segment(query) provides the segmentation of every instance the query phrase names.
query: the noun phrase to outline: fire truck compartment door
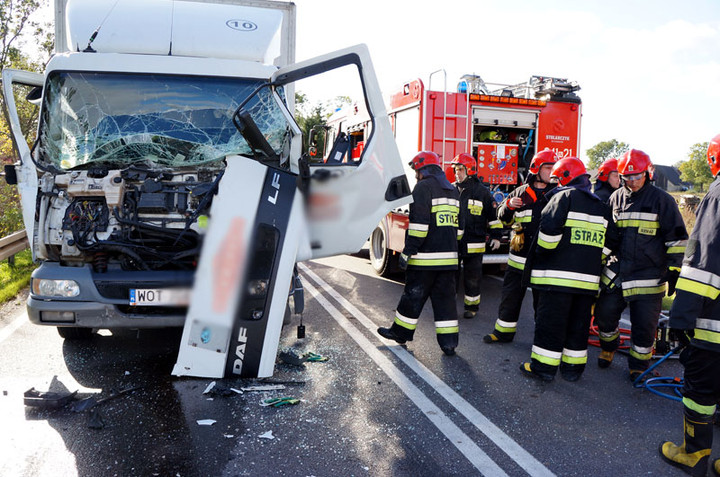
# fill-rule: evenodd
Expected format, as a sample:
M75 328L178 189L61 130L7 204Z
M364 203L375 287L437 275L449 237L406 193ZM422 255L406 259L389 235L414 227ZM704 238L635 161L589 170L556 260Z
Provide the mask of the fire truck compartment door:
M473 124L480 125L504 127L513 127L529 129L536 128L538 113L534 111L509 110L494 108L473 108Z
M38 185L37 170L32 160L30 148L22 132L13 89L13 85L23 85L37 87L43 87L44 79L43 74L10 69L3 69L2 74L2 88L8 118L13 140L20 158L20 168L16 170L18 177L18 189L21 199L21 204L23 219L31 249L34 256L34 218Z
M411 201L410 192L400 156L391 128L369 53L365 45L358 45L279 69L271 78L274 85L283 85L349 65L355 65L359 75L372 128L359 161L355 163L329 164L310 164L310 181L307 200L308 225L312 250L311 257L298 257L299 261L310 258L317 258L358 251L383 217L393 209Z

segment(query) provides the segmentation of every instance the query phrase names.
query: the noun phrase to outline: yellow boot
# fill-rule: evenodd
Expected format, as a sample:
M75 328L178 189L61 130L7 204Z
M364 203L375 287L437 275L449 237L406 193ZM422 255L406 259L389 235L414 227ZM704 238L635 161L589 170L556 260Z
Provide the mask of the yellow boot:
M685 432L683 445L679 446L669 441L662 443L659 450L662 458L672 465L679 468L691 476L700 477L706 476L709 458L711 451L713 433L712 424L712 417L701 414L686 408L684 422Z

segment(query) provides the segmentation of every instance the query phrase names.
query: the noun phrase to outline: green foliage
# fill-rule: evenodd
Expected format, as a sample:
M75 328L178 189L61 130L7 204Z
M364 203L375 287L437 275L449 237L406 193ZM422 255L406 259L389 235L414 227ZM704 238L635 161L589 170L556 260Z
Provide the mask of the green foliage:
M709 142L693 144L688 153L688 159L677 164L676 167L681 171L681 179L692 184L696 190L701 191L705 190L713 181L713 179L710 168L707 162L707 151Z
M31 253L28 249L15 255L15 265L11 266L6 259L0 263L0 303L7 301L17 295L21 289L28 285L32 272L37 266L32 262Z
M322 103L311 103L303 92L295 92L295 118L303 134L302 149L303 152L308 151L310 134L312 130L316 131L316 146L318 153L318 160L325 148L326 135L322 132L327 120L333 112L343 106L351 103L351 99L346 96L338 96L332 100Z
M586 153L589 159L588 164L588 169L597 169L605 160L613 157L618 158L625 152L629 151L629 147L625 142L620 142L615 139L610 139L612 140L600 142L586 151Z

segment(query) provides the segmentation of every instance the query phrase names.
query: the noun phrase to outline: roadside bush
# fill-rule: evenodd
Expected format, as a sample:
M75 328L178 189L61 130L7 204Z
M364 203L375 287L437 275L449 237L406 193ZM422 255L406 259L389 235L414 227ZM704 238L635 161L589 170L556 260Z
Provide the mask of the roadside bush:
M36 266L33 262L30 250L25 250L15 255L15 265L11 266L6 259L0 263L0 303L3 303L13 298L25 287L29 284L31 275Z

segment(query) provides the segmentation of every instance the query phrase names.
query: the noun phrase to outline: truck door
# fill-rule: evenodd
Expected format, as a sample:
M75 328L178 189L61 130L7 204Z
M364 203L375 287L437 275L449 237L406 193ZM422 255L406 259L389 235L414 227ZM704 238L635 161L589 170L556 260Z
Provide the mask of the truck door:
M31 249L35 257L34 238L34 217L38 185L38 174L32 159L32 152L22 131L18 114L14 86L22 85L42 88L44 81L43 74L9 69L4 69L2 73L2 86L6 109L13 140L19 153L19 164L16 164L15 171L17 175L17 183L21 201L23 219Z
M358 74L370 119L371 131L359 158L353 160L348 152L345 160L339 157L331 162L309 163L310 177L306 204L312 257L298 257L298 261L310 258L317 258L358 251L381 219L391 210L410 201L410 192L406 178L368 51L365 45L358 45L279 69L272 77L272 84L281 86L348 66Z

